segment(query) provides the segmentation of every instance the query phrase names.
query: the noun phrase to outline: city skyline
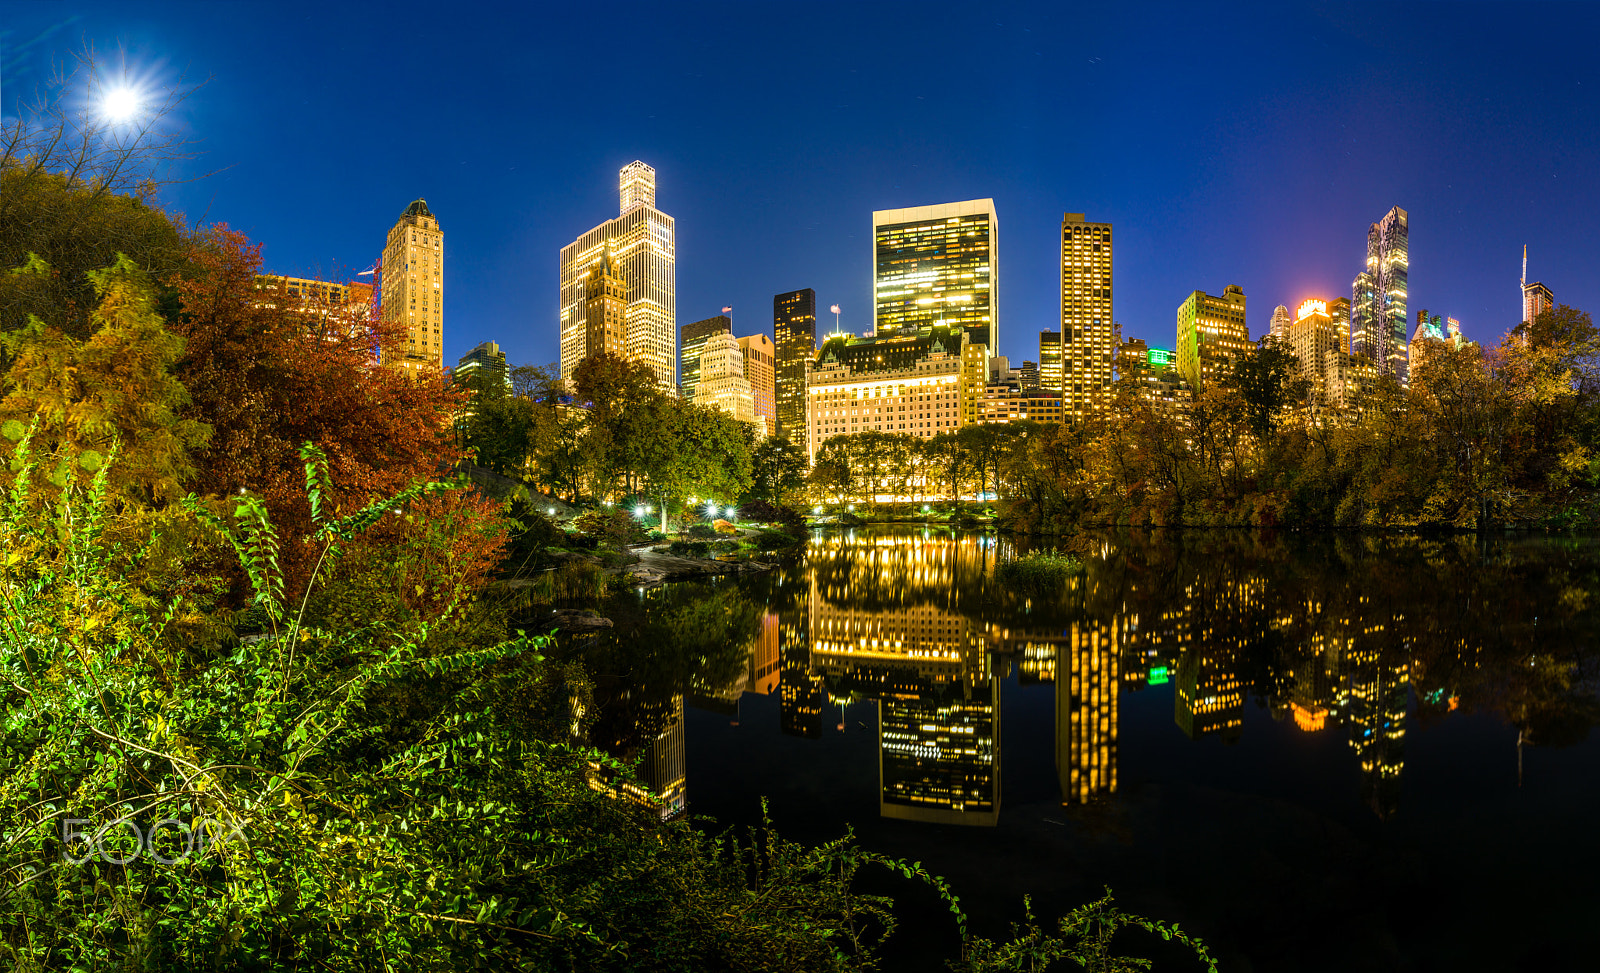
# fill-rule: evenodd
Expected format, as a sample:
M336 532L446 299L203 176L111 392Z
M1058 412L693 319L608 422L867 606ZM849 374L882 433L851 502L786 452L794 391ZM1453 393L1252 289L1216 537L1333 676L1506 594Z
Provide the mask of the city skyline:
M640 8L640 27L688 51L717 51L726 69L713 77L688 68L661 73L622 127L603 112L571 113L540 102L539 90L587 61L552 41L580 16L509 14L483 50L463 61L453 24L439 26L440 82L414 107L439 116L441 151L402 153L393 108L362 98L373 65L401 42L404 4L388 23L337 10L318 11L319 30L292 51L216 57L250 6L83 4L99 49L123 47L143 77L175 81L179 65L216 79L185 105L182 120L207 154L179 174L221 173L167 189L162 198L176 210L226 222L264 244L265 272L345 280L371 264L399 207L422 196L452 233L443 358L448 363L486 339L499 342L513 362L556 361L557 292L551 253L613 210L616 169L638 158L658 168L670 189L664 205L679 221L679 321L705 318L722 306L764 308L772 295L808 286L857 333L871 320L871 269L863 263L872 211L987 196L1006 214L1006 318L998 353L1032 360L1038 333L1057 323L1059 214L1083 211L1119 227L1117 315L1125 333L1164 346L1172 307L1193 289L1236 281L1252 296L1250 336L1265 333L1273 307L1343 293L1363 256L1359 232L1395 202L1417 216L1410 304L1451 309L1469 339L1491 343L1517 322L1521 245L1531 245L1539 279L1573 307L1600 306L1600 285L1585 274L1598 248L1582 217L1600 198L1579 161L1592 156L1598 69L1560 53L1600 19L1588 8L1461 8L1442 31L1431 6L1390 7L1392 31L1363 33L1337 13L1255 6L1180 9L1157 30L1136 12L1088 14L1089 52L1063 10L1011 6L991 14L949 7L926 26L896 24L904 43L885 59L871 45L893 11L861 9L816 58L816 71L777 80L755 69L776 15L677 17ZM996 67L959 92L912 84L886 126L871 91L904 72L917 46L939 37L950 22L994 48ZM82 33L49 4L8 7L4 113L48 75L48 61L73 48ZM1195 79L1178 68L1185 38L1214 27L1221 11L1242 34L1235 40L1263 50L1319 50L1344 65L1335 80L1305 64L1234 63ZM238 102L318 106L296 134L319 151L287 150L273 130L227 110ZM1414 138L1390 148L1339 122L1379 105ZM935 140L941 117L977 112L991 121L979 143ZM1506 51L1500 23L1511 9L1556 49ZM456 80L485 62L514 76L529 64L530 83L481 89ZM596 79L595 104L638 90L637 71ZM1097 93L1046 120L1031 106L1056 103L1060 85ZM1094 154L1066 152L1077 132L1092 125L1103 140ZM1180 157L1159 148L1175 126L1196 134ZM716 80L732 72L759 79L732 92ZM1474 72L1434 72L1428 64L1474 62ZM815 132L798 156L788 130ZM1514 111L1519 127L1481 124ZM320 183L322 170L350 174Z

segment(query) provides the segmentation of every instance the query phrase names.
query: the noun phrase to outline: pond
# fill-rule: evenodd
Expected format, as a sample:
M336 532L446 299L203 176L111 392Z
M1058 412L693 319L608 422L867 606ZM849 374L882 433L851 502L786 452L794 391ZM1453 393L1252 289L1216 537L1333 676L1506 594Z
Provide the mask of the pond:
M736 826L760 821L762 797L786 837L822 842L852 827L866 848L922 862L951 880L982 933L998 935L1020 917L1025 893L1046 919L1113 889L1125 908L1179 923L1206 938L1229 971L1584 969L1590 922L1600 904L1600 846L1592 822L1600 793L1595 606L1600 605L1600 543L1592 539L1161 531L1080 536L1066 544L1085 566L1059 593L1030 597L996 582L995 566L1019 553L1011 539L986 533L881 528L818 532L772 573L621 596L610 607L618 629L587 647L601 713L594 742L642 761L640 774L677 809ZM886 883L910 911L889 955L891 969L937 969L956 937L927 892ZM1157 969L1195 969L1167 953Z

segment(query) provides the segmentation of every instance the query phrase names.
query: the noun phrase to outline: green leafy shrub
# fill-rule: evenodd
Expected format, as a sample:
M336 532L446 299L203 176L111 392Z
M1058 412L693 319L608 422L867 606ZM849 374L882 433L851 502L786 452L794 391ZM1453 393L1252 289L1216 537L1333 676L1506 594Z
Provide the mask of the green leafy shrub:
M707 540L715 539L719 534L711 524L697 523L687 527L681 532L689 538Z
M620 551L630 545L644 542L647 536L644 526L627 512L620 508L613 507L585 512L574 520L574 528L582 535L595 538L598 542Z
M789 533L781 531L761 531L754 539L755 544L758 549L764 551L780 550L796 546L802 542L801 538Z
M702 558L709 557L711 549L711 543L703 540L675 540L668 545L667 553L673 556Z
M1031 552L1013 560L1000 564L996 571L997 579L1006 587L1026 596L1044 596L1063 592L1075 577L1084 571L1083 563L1075 557L1052 550Z
M551 518L520 495L511 501L509 512L512 525L508 547L501 568L502 574L512 576L538 571L548 566L551 560L548 548L564 546L568 536Z

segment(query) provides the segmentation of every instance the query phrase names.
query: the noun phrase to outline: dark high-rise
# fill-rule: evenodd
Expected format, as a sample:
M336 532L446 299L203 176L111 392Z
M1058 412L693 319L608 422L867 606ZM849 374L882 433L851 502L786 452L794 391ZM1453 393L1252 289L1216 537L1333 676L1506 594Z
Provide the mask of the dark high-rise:
M776 346L776 434L802 446L807 442L807 363L814 358L816 351L816 303L814 289L807 288L774 296L774 334Z
M731 319L725 315L719 315L682 326L679 344L680 354L679 372L680 376L680 394L683 399L693 401L699 384L700 368L700 358L708 339L717 334L731 334Z

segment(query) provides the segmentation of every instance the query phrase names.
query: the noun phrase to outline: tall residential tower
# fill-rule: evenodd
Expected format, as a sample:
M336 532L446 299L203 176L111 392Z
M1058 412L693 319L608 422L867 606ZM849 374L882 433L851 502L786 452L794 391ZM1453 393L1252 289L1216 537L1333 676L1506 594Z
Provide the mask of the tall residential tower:
M1108 407L1111 399L1112 363L1116 344L1112 291L1113 275L1112 224L1086 222L1085 214L1065 213L1061 227L1061 326L1059 332L1041 334L1041 385L1062 393L1065 414L1082 419ZM1055 375L1046 376L1046 361L1060 360L1059 385L1047 384ZM1046 349L1047 334L1054 334L1058 349Z
M560 280L561 378L570 380L575 367L588 353L602 349L590 348L586 286L590 270L611 255L626 286L624 317L624 358L650 366L663 390L677 389L675 273L675 220L656 208L656 170L637 160L622 169L619 175L620 215L593 228L560 251Z
M442 230L424 200L419 198L409 205L388 234L382 260L382 279L381 312L385 320L405 323L407 332L406 340L392 363L409 376L415 377L426 368L442 370Z

